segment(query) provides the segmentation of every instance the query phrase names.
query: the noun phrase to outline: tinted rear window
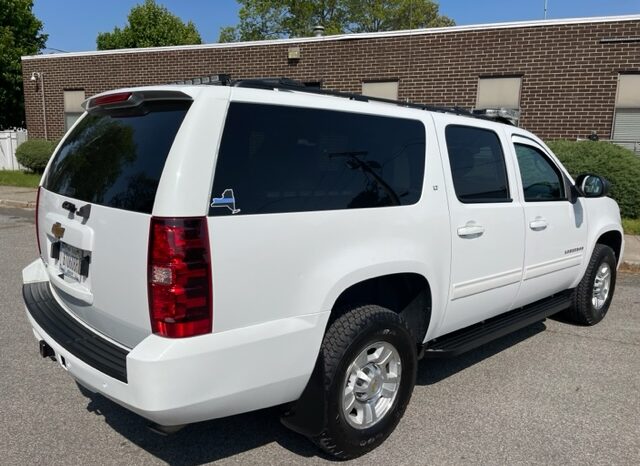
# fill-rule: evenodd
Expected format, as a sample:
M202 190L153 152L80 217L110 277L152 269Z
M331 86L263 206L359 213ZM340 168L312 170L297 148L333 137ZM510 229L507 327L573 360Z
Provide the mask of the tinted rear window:
M455 191L459 200L464 203L477 203L510 202L506 168L501 144L498 135L493 131L479 128L455 125L448 125L445 132L447 147Z
M168 153L189 106L189 102L147 102L142 108L107 112L91 112L74 129L55 156L44 183L45 189L79 200L116 208L145 213L151 213L159 181Z
M253 214L379 207L415 204L419 200L423 185L425 152L425 127L420 121L324 110L257 104L232 103L229 109L217 162L210 215Z

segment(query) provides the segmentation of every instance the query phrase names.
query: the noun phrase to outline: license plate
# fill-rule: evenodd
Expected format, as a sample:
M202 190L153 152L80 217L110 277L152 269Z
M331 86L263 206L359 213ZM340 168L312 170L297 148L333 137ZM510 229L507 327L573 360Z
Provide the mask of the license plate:
M71 246L65 243L60 243L59 267L63 274L78 281L81 279L81 264L83 256L83 253L81 249Z

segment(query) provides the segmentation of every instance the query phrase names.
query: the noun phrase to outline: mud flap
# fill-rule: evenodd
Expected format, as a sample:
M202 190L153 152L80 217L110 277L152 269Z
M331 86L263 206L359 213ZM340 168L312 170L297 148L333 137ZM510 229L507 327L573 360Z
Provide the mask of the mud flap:
M322 354L320 354L317 360L311 376L302 394L298 400L294 402L291 408L281 416L281 421L283 425L297 433L310 437L319 436L327 422L327 405L328 407L327 393L323 384L324 364Z

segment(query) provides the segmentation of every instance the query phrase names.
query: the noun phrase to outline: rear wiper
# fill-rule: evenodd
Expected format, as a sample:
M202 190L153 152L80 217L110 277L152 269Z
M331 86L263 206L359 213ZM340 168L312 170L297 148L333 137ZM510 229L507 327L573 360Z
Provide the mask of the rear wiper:
M373 170L373 168L382 168L377 162L368 162L364 161L359 158L361 156L367 155L369 151L345 151L343 152L336 152L328 154L330 158L337 157L348 157L349 159L348 166L353 169L359 169L366 174L370 175L374 182L379 185L389 197L394 205L401 205L401 203L398 195L388 183Z

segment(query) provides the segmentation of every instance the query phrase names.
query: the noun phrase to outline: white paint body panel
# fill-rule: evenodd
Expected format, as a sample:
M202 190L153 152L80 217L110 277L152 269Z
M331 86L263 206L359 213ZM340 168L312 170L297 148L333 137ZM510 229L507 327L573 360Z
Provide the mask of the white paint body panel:
M579 198L574 205L567 200L546 202L522 202L525 217L524 226L526 240L525 245L523 281L514 307L519 307L535 301L542 295L547 295L565 290L571 287L580 272L580 267L585 260L585 256L587 233L587 225L584 206L589 199ZM549 160L561 170L561 165L549 149L529 137L521 137L516 134L512 138L514 144L526 145L537 149L545 154ZM517 166L517 159L514 146L510 144L509 149L512 153L512 160ZM516 182L522 197L523 189L521 179L518 175ZM542 222L544 229L533 228L534 222Z
M146 286L147 260L150 216L92 204L90 217L84 225L80 216L71 217L61 206L64 201L84 204L41 188L39 215L39 236L43 260L56 297L67 310L100 333L109 337L128 347L133 347L151 332ZM51 256L51 245L54 238L50 231L54 222L59 222L65 229L63 241L73 246L91 252L90 275L80 283L60 278L61 271Z
M213 176L213 169L228 106L230 89L226 87L212 87L211 90L216 92L190 93L194 97L194 101L182 124L167 158L154 203L153 215L163 217L178 216L202 216L207 214Z
M509 310L517 296L522 276L522 264L524 249L523 208L517 198L510 202L494 203L462 203L456 196L451 173L445 136L445 130L448 125L469 125L494 131L505 147L506 142L502 131L496 131L495 124L483 120L476 121L449 115L437 115L435 119L438 136L441 142L441 161L445 174L446 189L450 207L452 247L450 295L439 333L444 334L466 326L474 322L484 320ZM479 236L462 237L457 230L469 225L474 225L484 230ZM508 179L512 180L514 176L514 168L506 163Z
M148 334L126 357L128 384L112 378L85 363L63 348L40 327L27 312L36 340L43 340L53 348L57 359L64 358L65 368L75 380L92 391L100 393L146 418L161 425L178 425L231 415L288 402L299 397L309 378L321 342L328 313L317 313L270 321L229 331L178 340ZM23 270L23 282L41 281L46 275L42 262L38 260Z
M401 117L422 121L426 131L425 177L420 202L408 206L328 211L208 217L208 228L212 259L213 303L213 334L183 339L167 339L151 334L147 297L147 258L150 216L94 205L87 223L69 217L60 205L67 198L42 190L39 217L43 257L23 270L23 282L51 281L56 299L64 309L90 329L131 350L127 358L128 384L112 379L69 354L31 319L36 338L43 339L69 363L68 370L79 382L159 424L173 425L229 415L297 400L312 373L332 306L343 291L364 280L393 273L415 273L427 278L431 292L431 318L424 342L544 297L557 290L556 258L543 248L562 244L563 229L553 229L543 241L529 241L525 227L528 217L538 215L535 206L524 206L509 132L503 125L481 120L327 96L215 86L178 87L194 100L169 152L151 215L163 217L207 216L217 155L228 106L233 100ZM502 141L513 200L503 204L461 204L453 191L443 131L447 124L461 124L493 129ZM621 231L618 209L611 199L580 199L585 227L583 257L563 257L562 287L574 287L579 281L597 238L607 231ZM91 276L77 286L60 282L58 268L50 258L51 226L58 221L68 230L70 244L92 251ZM457 229L471 221L484 226L483 236L471 239L458 237ZM554 220L571 214L569 202L566 208L546 214ZM520 133L548 147L527 132ZM150 89L177 89L169 85Z

